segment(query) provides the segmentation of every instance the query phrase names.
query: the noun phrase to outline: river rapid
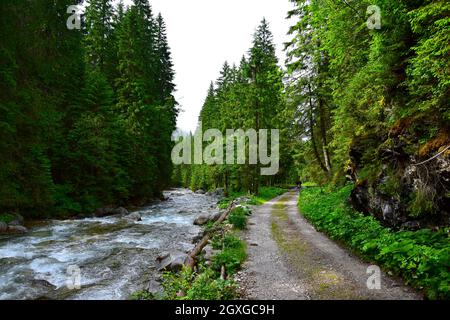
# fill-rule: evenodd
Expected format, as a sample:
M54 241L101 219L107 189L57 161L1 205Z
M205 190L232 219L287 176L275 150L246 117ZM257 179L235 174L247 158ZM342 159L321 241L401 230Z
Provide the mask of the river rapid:
M191 241L201 232L200 227L192 225L195 218L202 214L217 213L217 198L213 196L197 194L185 189L175 189L164 193L167 200L141 209L142 222L135 222L116 216L78 220L54 221L43 222L33 227L28 234L21 236L0 236L0 299L117 299L128 299L133 292L148 288L158 277L155 258L162 252L171 251L190 251L194 246ZM81 287L77 289L69 286L79 279Z

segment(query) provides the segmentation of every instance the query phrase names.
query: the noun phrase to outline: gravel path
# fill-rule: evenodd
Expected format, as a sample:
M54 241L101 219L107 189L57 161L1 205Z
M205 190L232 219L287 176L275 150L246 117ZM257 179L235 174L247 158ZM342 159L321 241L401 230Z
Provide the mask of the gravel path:
M422 299L420 295L408 287L404 286L400 280L391 277L381 272L381 289L368 290L367 285L368 278L372 275L367 273L369 264L365 263L314 229L299 213L297 206L298 192L290 192L261 206L252 208L253 213L249 220L249 230L243 234L248 244L248 259L242 271L235 276L239 283L243 299L258 300L361 299L386 299L390 300L407 299Z

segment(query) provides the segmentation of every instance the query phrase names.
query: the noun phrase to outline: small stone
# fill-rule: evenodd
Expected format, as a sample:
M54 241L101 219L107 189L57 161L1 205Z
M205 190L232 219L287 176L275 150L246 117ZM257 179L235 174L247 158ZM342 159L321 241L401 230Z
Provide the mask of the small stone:
M22 226L8 226L8 232L22 234L28 233L28 229Z
M7 225L12 226L19 226L23 224L18 220L13 220L15 221L12 221Z
M124 217L125 219L138 222L138 221L142 221L141 215L139 213L135 212L130 214L129 214Z
M210 219L210 217L206 215L201 215L195 219L194 224L194 225L201 226L206 224Z
M158 267L158 271L171 271L176 272L181 271L185 263L189 262L189 259L192 259L187 254L179 252L174 252L176 253L170 253L162 255L157 258L157 260L159 263Z

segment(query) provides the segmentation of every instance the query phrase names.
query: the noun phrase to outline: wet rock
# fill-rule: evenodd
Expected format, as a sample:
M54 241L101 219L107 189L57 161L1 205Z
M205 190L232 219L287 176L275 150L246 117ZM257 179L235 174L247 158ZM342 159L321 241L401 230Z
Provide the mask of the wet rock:
M414 231L419 230L421 226L419 221L410 221L409 222L403 223L401 227L403 229Z
M158 271L169 271L176 272L181 271L185 263L188 262L189 258L188 254L180 252L174 252L170 253L165 253L161 255L156 259L158 263Z
M194 222L194 225L201 226L202 226L209 222L211 217L208 215L201 215L197 217Z
M220 188L216 189L210 192L208 192L208 195L219 197L224 197L225 195L225 190L223 188Z
M8 225L4 222L0 221L0 232L6 232L8 228Z
M24 234L28 233L28 229L26 227L20 226L8 226L8 227L7 231L11 233Z
M19 226L23 224L24 223L18 220L14 220L9 223L7 224L10 226Z
M213 221L216 222L221 217L222 213L222 212L219 211L219 212L214 213L210 215L209 219L211 220L209 221Z
M194 193L199 194L205 194L207 193L203 190L201 189L199 190L198 190Z
M366 215L372 215L380 221L383 225L391 227L399 227L408 220L405 211L405 206L398 200L393 197L387 196L364 185L357 185L351 193L350 201L354 208L358 211Z
M203 250L202 252L204 257L206 261L211 261L213 257L219 253L221 251L217 250L214 250L211 245L207 245Z
M137 212L136 212L129 214L124 217L125 219L133 221L142 221L141 215Z
M204 236L204 231L200 231L192 240L192 243L195 244L202 240Z

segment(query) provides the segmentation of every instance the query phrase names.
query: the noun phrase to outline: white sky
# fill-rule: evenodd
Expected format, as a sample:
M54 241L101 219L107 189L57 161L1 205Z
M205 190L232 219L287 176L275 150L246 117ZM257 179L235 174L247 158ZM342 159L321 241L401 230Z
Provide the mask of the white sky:
M178 127L184 131L194 131L197 125L198 117L209 87L210 82L216 80L224 62L239 64L243 54L247 52L251 45L252 35L264 16L269 22L277 48L277 53L281 64L283 66L285 57L282 51L283 43L289 39L286 35L291 24L285 18L293 5L287 0L150 0L155 15L160 11L166 21L169 46L170 44L176 75L175 82L177 86L176 98L183 110L179 116ZM126 0L125 4L130 4L132 0Z

